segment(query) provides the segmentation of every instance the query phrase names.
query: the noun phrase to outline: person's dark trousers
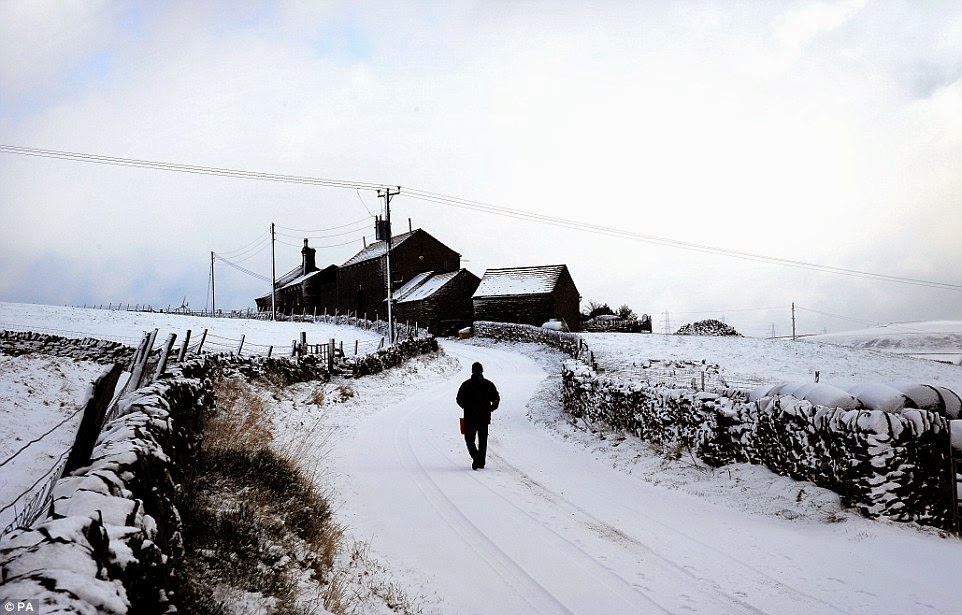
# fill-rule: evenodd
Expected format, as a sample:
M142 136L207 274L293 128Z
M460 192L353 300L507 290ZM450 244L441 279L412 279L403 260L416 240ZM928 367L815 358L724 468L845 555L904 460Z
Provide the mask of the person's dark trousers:
M487 440L488 436L488 424L483 422L479 424L473 421L466 420L464 436L468 450L473 460L472 468L477 469L484 468L485 464Z

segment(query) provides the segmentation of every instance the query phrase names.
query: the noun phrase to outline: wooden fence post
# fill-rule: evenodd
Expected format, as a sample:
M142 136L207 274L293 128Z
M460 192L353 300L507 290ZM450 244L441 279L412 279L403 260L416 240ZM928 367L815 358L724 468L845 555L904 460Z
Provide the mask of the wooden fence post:
M145 333L143 338L137 349L129 362L127 371L132 373L137 365L140 361L142 356L147 352L146 346L150 337Z
M328 373L333 372L334 364L335 341L332 337L328 349L328 355L327 359L328 367Z
M958 534L962 534L962 515L959 489L962 485L959 473L962 460L962 449L956 449L953 442L962 443L962 420L955 419L948 421L949 433L949 463L950 479L949 483L950 493L951 519L954 531Z
M145 346L146 350L143 354L139 356L139 360L132 370L131 375L125 387L125 392L138 389L141 385L149 358L150 351L157 333L156 329L151 333L146 335Z
M74 443L71 449L64 470L61 474L65 475L72 471L89 463L91 453L100 434L105 416L109 408L116 385L122 371L122 365L115 364L93 382L93 394L86 404Z
M236 353L238 357L242 355L241 354L243 346L245 339L245 334L242 334L239 343Z
M171 351L177 335L172 332L162 348L161 355L151 381L155 381L163 375L167 364L169 355Z
M186 332L182 347L177 360L179 362L184 362L187 353L188 346L191 336L191 331L189 328Z
M196 354L201 354L204 343L205 342L208 330L204 329L202 333L200 341L198 345L197 352Z

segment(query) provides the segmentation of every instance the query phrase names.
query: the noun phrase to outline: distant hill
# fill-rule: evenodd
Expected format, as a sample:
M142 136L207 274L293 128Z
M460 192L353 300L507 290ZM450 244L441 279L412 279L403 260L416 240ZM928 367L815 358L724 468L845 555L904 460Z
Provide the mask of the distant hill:
M931 321L927 322L897 323L852 331L807 337L806 339L864 349L871 349L898 354L962 365L962 321Z

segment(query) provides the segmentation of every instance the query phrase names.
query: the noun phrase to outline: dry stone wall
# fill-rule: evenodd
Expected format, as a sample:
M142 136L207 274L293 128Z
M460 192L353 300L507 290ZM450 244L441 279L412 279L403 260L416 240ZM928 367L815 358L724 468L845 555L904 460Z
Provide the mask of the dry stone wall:
M582 341L580 336L576 334L546 329L532 325L504 323L484 321L476 321L473 325L473 330L476 335L501 341L514 342L540 343L556 349L573 357L578 355Z
M184 551L181 520L178 508L182 500L182 478L189 468L200 439L203 417L214 405L212 380L219 373L236 372L250 378L281 384L329 378L325 362L313 355L302 358L243 358L220 355L204 355L172 368L165 377L126 396L108 417L88 462L56 483L50 517L27 528L16 529L0 537L0 600L40 599L42 612L105 614L141 613L156 614L177 612L176 568ZM373 373L399 364L408 358L438 350L435 338L419 338L398 344L363 360L359 358L347 365L355 376ZM72 353L77 347L73 340L30 335L26 338L34 348L44 348L48 354ZM106 363L122 356L108 343L104 355L86 357Z
M116 342L91 338L76 339L30 332L5 331L0 331L0 354L15 356L32 353L45 354L107 364L129 362L135 352L134 348Z
M51 517L29 528L14 530L0 539L0 598L19 599L26 597L40 599L43 610L85 613L174 613L174 567L183 552L178 506L181 480L199 436L199 425L204 409L212 406L212 394L201 380L177 377L160 380L123 401L118 417L107 423L92 453L89 464L60 479L55 486Z
M765 398L751 403L743 392L732 390L705 392L647 385L599 375L578 361L564 361L562 371L562 395L565 411L574 417L597 421L641 438L665 449L686 448L713 467L735 462L761 463L777 473L812 482L840 493L843 503L872 518L881 516L954 530L951 508L948 419L927 410L908 410L898 413L869 410L847 410L817 406L790 396Z

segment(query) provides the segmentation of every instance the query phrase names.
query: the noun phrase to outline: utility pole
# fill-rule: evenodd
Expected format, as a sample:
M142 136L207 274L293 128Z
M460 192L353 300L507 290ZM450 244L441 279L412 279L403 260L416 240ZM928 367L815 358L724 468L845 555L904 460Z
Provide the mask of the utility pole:
M392 278L391 263L392 235L390 205L390 201L391 197L400 194L400 188L399 186L394 190L387 188L377 191L379 197L385 198L385 211L387 231L386 236L387 247L386 258L387 280L387 317L389 325L389 340L392 345L395 341L395 333L393 317L393 299Z
M796 303L792 302L792 338L794 342L796 339L796 327L795 308L795 304Z
M275 225L272 221L271 226L271 250L272 268L271 291L271 319L272 321L276 319L276 272L275 249Z
M215 294L214 265L215 257L215 253L211 251L211 314L212 316L216 315Z

